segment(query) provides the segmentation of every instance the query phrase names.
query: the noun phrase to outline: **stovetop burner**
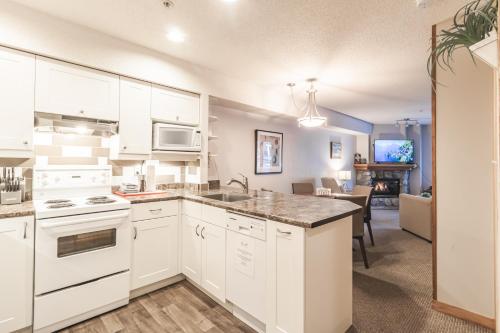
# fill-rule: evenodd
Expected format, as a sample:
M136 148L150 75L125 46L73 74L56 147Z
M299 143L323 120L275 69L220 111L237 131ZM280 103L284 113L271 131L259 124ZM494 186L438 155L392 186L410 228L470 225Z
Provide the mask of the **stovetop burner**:
M93 196L95 197L90 197L86 199L89 201L95 201L109 199L107 196Z
M47 204L53 204L68 203L72 201L68 199L51 199L53 200L48 200L44 203Z
M91 205L100 204L112 203L116 202L116 200L112 198L105 196L95 196L97 197L92 197L87 199L87 204Z
M69 203L69 199L68 202L63 202L51 204L46 207L52 209L62 208L71 207L75 206L75 204L70 202Z

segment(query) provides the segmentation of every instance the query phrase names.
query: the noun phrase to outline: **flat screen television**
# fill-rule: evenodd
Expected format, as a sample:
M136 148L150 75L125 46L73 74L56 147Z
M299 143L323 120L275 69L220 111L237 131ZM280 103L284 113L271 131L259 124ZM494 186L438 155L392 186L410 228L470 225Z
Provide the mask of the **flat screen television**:
M414 144L412 140L375 140L374 145L374 159L375 163L403 163L410 164L414 163Z

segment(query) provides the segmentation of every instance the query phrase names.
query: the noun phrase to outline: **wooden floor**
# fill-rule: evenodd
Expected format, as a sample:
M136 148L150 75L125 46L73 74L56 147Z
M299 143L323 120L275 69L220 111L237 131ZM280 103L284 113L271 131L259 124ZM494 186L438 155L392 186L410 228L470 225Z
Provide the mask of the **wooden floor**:
M129 305L91 319L60 331L66 333L76 333L91 332L102 333L125 332L142 332L195 333L205 332L210 333L255 333L255 331L246 325L210 298L185 280L176 284L145 295L132 300Z

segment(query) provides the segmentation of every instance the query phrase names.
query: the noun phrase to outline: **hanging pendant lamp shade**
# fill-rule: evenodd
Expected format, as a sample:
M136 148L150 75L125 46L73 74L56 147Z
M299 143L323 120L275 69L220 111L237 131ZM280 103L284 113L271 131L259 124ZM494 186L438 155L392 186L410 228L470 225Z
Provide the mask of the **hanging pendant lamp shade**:
M326 122L326 117L321 116L317 110L316 101L315 95L317 91L314 87L311 81L311 88L307 91L308 95L308 99L307 104L304 111L305 115L302 117L298 118L299 127L303 126L304 127L318 127L324 125Z
M310 79L307 81L311 83L310 88L307 90L308 98L306 105L302 112L305 115L297 119L299 127L319 127L325 125L327 118L320 115L317 109L316 100L315 96L317 91L314 86L315 79ZM289 83L288 85L292 90L292 99L296 108L295 100L293 95L293 91L294 83Z

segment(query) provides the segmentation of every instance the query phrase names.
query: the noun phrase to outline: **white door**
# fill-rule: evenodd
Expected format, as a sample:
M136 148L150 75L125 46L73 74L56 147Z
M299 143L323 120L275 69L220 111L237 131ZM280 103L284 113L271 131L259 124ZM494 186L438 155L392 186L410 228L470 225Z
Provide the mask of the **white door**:
M266 333L304 333L305 304L304 295L305 282L304 273L304 229L286 224L268 221L267 238L267 281L268 285L267 290L267 310Z
M1 297L0 306L0 332L12 332L26 327L31 325L32 317L33 275L33 262L34 228L33 216L2 220L0 223L0 266L2 271L0 281L0 293Z
M41 57L37 57L36 65L35 110L41 112L51 113L97 119L119 121L119 79L117 75L112 74L84 67Z
M4 150L25 152L23 154L31 154L33 147L34 100L35 68L35 56L5 48L0 47L0 124L2 124L0 131L0 151ZM27 155L21 157L30 157Z
M131 279L132 277L131 290L136 289L162 280L179 274L178 257L178 216L166 217L141 221L133 223L133 233Z
M201 285L214 296L220 300L225 302L225 298L226 250L226 229L208 223L204 223L201 229L200 234L202 238L202 281Z
M151 115L153 119L159 121L179 123L191 125L199 125L200 103L199 95L179 91L169 88L156 85L153 85L152 92L152 98Z
M151 84L131 79L120 77L120 111L119 134L120 138L119 149L120 153L131 154L150 154L152 141L152 123L150 114L151 106Z
M201 236L200 232L203 224L203 222L197 219L184 215L182 217L182 271L185 275L196 283L201 285Z

